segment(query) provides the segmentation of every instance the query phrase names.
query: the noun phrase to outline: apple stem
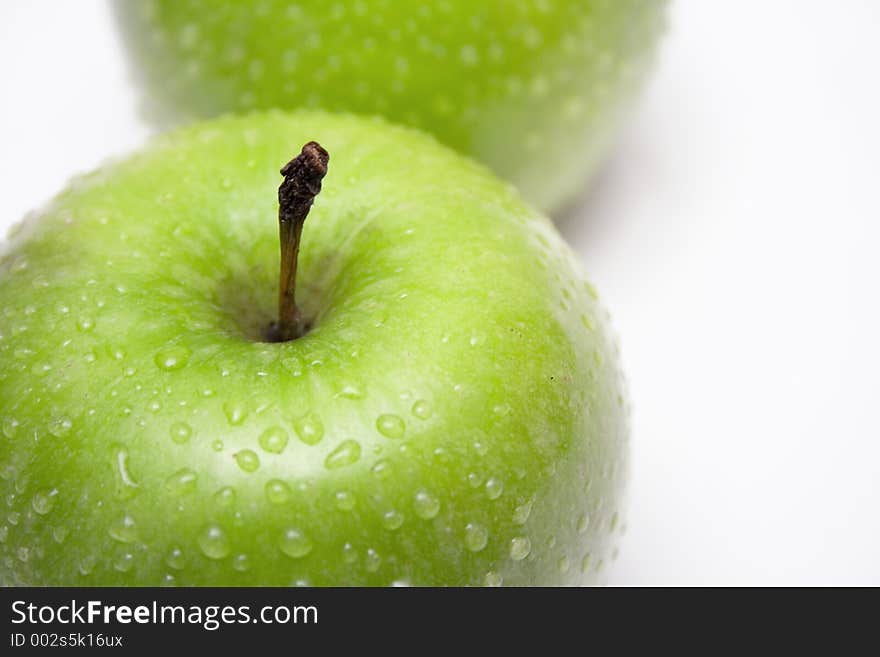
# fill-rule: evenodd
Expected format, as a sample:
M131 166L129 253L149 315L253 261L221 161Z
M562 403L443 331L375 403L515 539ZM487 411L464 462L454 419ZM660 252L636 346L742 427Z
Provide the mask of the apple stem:
M321 182L326 173L329 160L329 153L315 141L310 141L303 146L300 154L288 162L279 172L285 177L278 190L279 206L278 214L281 257L279 288L279 311L278 320L270 325L267 338L272 342L282 342L301 337L308 328L295 301L296 278L299 248L303 225L315 198L321 191Z

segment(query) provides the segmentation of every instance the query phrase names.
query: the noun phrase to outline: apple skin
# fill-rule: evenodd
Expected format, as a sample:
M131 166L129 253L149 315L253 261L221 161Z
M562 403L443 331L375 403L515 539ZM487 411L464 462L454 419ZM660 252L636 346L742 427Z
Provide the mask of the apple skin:
M116 1L125 40L146 83L149 114L163 122L274 107L320 109L382 115L396 122L429 131L444 143L489 165L496 173L513 183L530 202L547 211L557 211L579 193L604 154L626 107L648 71L664 21L666 0L574 0L519 2L504 0L450 0L442 2L283 0L204 2L197 0Z
M140 153L77 180L48 206L12 231L0 263L0 490L5 505L0 523L0 582L13 585L390 585L574 584L594 582L618 544L627 459L628 403L606 314L554 226L487 170L414 131L352 116L272 111L248 117L219 119L163 136ZM275 317L278 273L277 194L280 166L313 138L331 151L330 169L303 231L298 296L314 327L306 336L286 343L260 343L261 330Z

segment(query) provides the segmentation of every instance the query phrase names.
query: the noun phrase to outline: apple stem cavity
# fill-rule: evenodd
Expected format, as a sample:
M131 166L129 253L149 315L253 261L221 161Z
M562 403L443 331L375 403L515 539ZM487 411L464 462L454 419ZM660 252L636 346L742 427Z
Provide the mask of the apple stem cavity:
M303 146L300 153L286 164L280 171L284 179L278 189L279 207L278 217L281 254L280 267L278 320L269 325L266 338L270 342L285 342L303 336L309 328L295 301L296 278L299 249L303 225L315 198L321 192L322 180L327 172L329 153L315 141L310 141Z

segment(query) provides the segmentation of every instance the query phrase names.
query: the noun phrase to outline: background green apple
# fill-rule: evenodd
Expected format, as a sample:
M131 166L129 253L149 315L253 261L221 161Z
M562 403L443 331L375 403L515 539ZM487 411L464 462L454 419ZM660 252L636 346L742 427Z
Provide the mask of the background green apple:
M627 404L614 341L609 338L606 315L554 227L487 171L414 131L356 117L273 113L216 120L162 137L144 152L80 179L12 235L0 263L0 490L5 505L0 523L0 580L5 584L233 585L242 584L550 584L590 582L614 552L626 466ZM313 137L331 151L331 167L303 232L298 297L314 326L304 337L280 344L259 341L275 314L278 270L277 169Z
M439 2L283 0L204 2L197 0L118 1L117 5L126 40L148 79L148 100L184 116L211 116L225 112L277 107L305 107L383 115L397 122L427 130L449 146L480 159L519 188L528 200L546 210L556 210L581 189L609 142L624 107L646 71L663 23L665 0L539 0L510 2L506 0L448 0Z

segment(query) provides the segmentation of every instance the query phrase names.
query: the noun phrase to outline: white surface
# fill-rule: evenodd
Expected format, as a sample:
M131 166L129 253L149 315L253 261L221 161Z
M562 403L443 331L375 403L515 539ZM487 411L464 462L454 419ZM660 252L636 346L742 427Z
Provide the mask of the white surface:
M585 202L559 222L564 233L575 245L616 319L635 403L634 466L628 534L611 580L619 584L880 584L880 424L877 395L880 366L880 126L880 5L869 0L840 2L680 0L674 5L660 68L613 157ZM68 177L136 146L151 132L136 116L137 91L129 85L117 35L103 1L3 0L0 17L0 230L59 191Z

